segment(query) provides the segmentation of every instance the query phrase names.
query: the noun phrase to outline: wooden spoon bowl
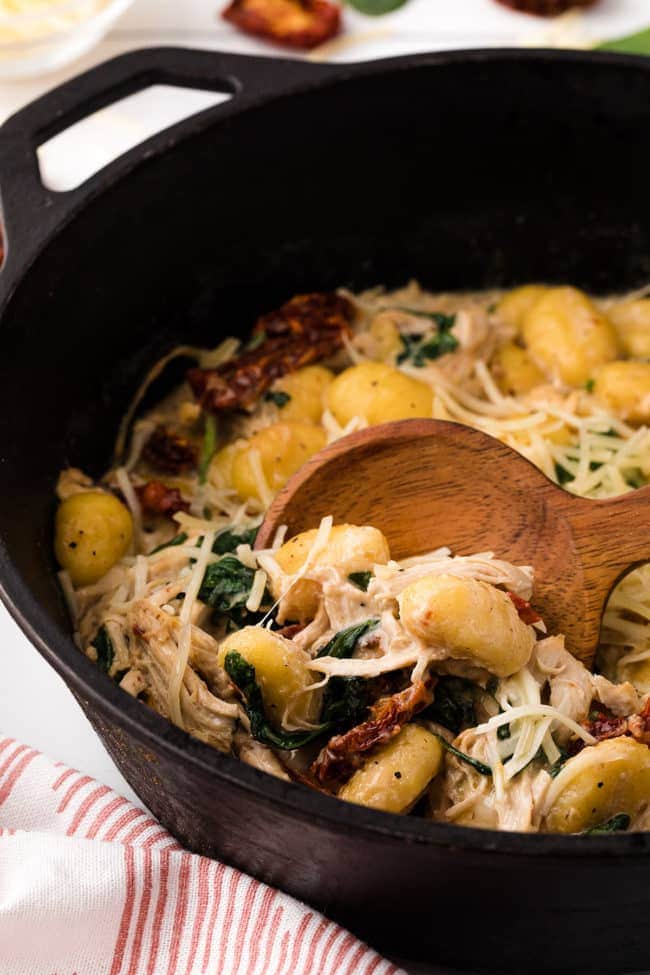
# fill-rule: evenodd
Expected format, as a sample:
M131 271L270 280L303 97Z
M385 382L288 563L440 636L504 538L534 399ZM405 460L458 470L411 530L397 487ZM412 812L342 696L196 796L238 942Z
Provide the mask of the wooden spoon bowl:
M399 559L447 545L459 556L488 550L513 563L533 565L535 576L533 604L543 617L550 633L565 633L569 650L590 667L596 650L602 614L609 594L619 579L634 566L650 560L650 485L608 500L593 500L576 497L553 483L528 460L495 439L472 428L447 421L412 419L372 427L337 440L309 460L275 498L259 530L256 547L269 547L279 526L288 525L288 537L317 526L322 518L332 514L335 523L370 524L380 529L387 537L393 558Z

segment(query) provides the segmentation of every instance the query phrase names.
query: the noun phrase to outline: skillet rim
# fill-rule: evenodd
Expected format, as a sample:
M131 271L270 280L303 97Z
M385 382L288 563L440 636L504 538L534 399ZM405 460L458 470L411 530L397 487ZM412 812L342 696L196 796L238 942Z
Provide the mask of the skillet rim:
M400 842L481 853L532 857L551 856L584 859L636 858L650 854L650 832L596 836L505 832L441 823L372 810L320 794L300 784L283 782L199 741L124 692L79 651L71 639L62 634L40 606L10 558L4 540L0 536L0 598L12 617L41 655L64 680L69 689L109 717L117 727L154 744L176 762L189 762L200 773L215 777L252 794L259 803L282 808L295 819L308 819L327 829ZM227 117L292 95L336 86L357 78L457 63L491 64L511 60L551 65L557 63L591 64L595 67L625 66L650 73L650 58L611 52L544 49L496 48L433 52L350 64L309 65L302 61L225 55L227 62L252 65L263 61L265 69L281 74L287 65L302 65L299 80L264 92L256 92L204 111L162 131L115 160L75 191L57 197L69 197L73 205L52 221L24 264L17 265L8 241L7 258L0 274L0 320L16 288L24 281L34 261L59 232L74 219L83 207L152 157ZM209 53L179 48L152 48L127 53L102 64L95 72L120 63L129 64L141 72L151 59L168 54L189 58ZM0 130L0 135L21 127L35 109L55 100L59 91L79 83L74 79L13 115Z

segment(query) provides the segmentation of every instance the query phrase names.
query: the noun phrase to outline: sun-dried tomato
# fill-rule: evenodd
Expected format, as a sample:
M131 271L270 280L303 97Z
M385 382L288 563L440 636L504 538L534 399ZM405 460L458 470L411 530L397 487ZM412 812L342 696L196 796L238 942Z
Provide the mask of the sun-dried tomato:
M150 465L159 470L173 474L196 467L198 454L196 447L190 440L178 434L173 433L163 426L158 425L146 442L143 449L143 457Z
M292 623L277 629L275 632L280 636L284 637L285 639L290 640L304 629L307 624L303 623Z
M540 16L554 17L573 8L592 6L597 0L496 0L502 4L518 11Z
M188 371L187 379L197 399L205 411L220 412L250 409L275 380L302 367L330 356L341 348L355 314L353 305L345 298L335 293L313 293L296 296L277 310L258 319L252 334L261 340L240 355L213 369L194 368Z
M233 0L222 13L223 18L233 24L241 30L279 44L301 49L310 49L330 39L339 33L341 26L341 16L339 6L329 0Z
M177 512L189 510L189 503L184 500L179 490L175 488L170 488L160 481L154 479L135 489L144 512L151 514L166 515L170 517Z
M640 713L632 716L627 719L628 733L635 739L643 744L650 745L650 699L648 699L644 705Z
M363 762L367 751L393 738L418 713L430 704L433 699L434 678L428 678L424 681L419 681L396 694L379 700L372 706L370 718L342 735L333 736L312 765L310 770L317 780L323 784L349 777Z
M529 602L511 591L508 591L508 595L512 601L522 621L527 624L531 625L537 622L541 621L542 617L534 610Z
M602 705L596 704L592 704L588 720L582 723L584 728L588 731L599 741L621 736L628 733L628 719L616 716Z

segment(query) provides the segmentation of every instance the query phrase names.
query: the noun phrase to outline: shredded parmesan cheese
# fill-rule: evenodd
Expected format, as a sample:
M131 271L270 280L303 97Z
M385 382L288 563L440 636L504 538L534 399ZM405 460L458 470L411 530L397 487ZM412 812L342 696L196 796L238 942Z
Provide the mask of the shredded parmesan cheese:
M259 610L264 594L268 577L263 570L258 569L255 574L250 593L245 605L247 610L251 612L256 612Z
M198 551L198 556L192 571L191 577L185 591L185 596L180 616L180 631L178 639L178 652L170 675L168 695L168 708L171 719L178 727L183 728L183 723L180 698L183 679L190 655L191 645L191 622L193 610L208 562L215 537L215 532L207 532Z
M489 733L515 720L540 716L549 717L567 726L576 736L581 738L586 743L592 745L596 743L597 739L576 722L558 710L548 705L538 704L540 705L527 705L511 708L506 712L495 716L473 729L477 735Z
M126 501L131 513L133 521L133 537L136 550L141 549L142 531L141 507L137 496L132 484L128 473L124 467L118 467L115 472L116 481Z

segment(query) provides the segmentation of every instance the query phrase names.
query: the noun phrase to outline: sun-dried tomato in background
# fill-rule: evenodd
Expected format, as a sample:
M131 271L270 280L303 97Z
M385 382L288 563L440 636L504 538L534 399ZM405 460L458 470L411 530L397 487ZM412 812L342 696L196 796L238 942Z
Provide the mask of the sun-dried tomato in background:
M188 371L187 378L194 394L204 410L215 413L250 409L277 378L329 357L342 347L355 315L354 307L346 298L333 292L317 292L296 296L275 311L259 318L253 331L253 339L258 342L236 357L213 369L192 368Z
M143 449L143 457L153 467L164 472L174 474L196 467L198 455L196 447L186 438L159 425L153 432L146 442Z
M592 6L597 0L496 0L502 4L518 11L541 16L546 16L550 17L559 15L573 8L585 7Z
M328 0L233 0L222 14L223 18L230 22L244 32L258 36L279 44L302 49L310 49L330 39L339 33L341 26L341 17L339 5Z
M178 489L169 487L160 481L153 480L135 488L140 503L144 513L171 516L177 512L189 510L189 503L184 500Z

